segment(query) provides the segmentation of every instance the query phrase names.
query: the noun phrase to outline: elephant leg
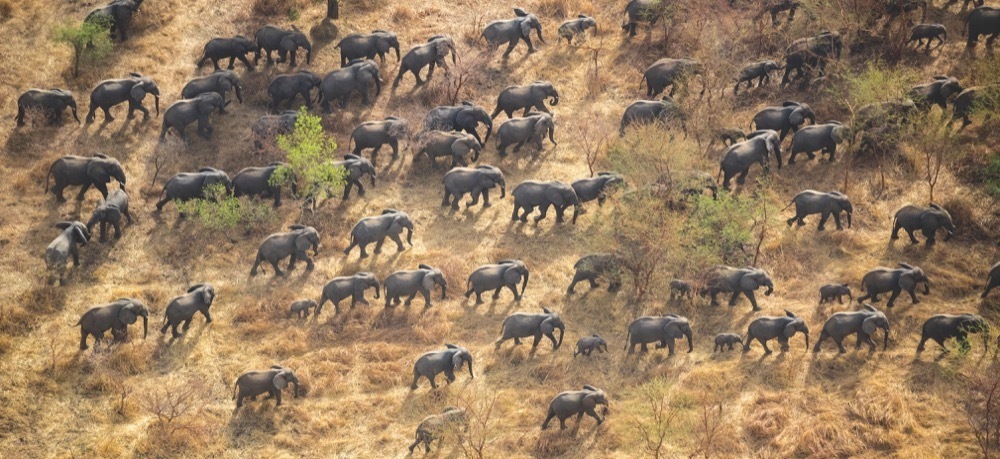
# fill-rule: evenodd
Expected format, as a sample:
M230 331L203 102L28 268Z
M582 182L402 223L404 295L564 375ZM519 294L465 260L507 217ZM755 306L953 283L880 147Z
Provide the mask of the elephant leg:
M78 201L82 201L84 199L86 191L90 188L91 184L89 181L85 183L84 183L81 188L76 197L77 202ZM59 193L61 196L61 190L60 188L60 193Z
M564 221L564 212L566 207L564 206L554 206L554 208L556 212L556 223L563 223Z
M72 265L77 268L80 264L79 259L79 251L78 246L74 244L70 248L70 253L73 259L74 264Z
M524 209L524 213L520 216L520 220L523 224L527 222L527 216L532 213L534 212L534 206L525 206Z
M546 333L545 336L549 338L553 345L553 349L557 349L558 347L558 342L554 336L554 333Z
M427 375L430 382L432 389L437 389L438 386L437 385L435 380L436 376L436 374Z
M643 353L648 353L649 351L647 345L647 343L643 342L645 343L641 343L640 352Z
M898 288L894 290L893 291L887 303L887 307L893 307L895 301L901 293L901 289ZM914 295L913 299L916 300L916 298ZM873 299L874 301L874 296Z
M503 286L502 284L501 286L496 288L492 297L493 300L499 299L501 288L502 290Z
M404 302L405 307L406 306L410 306L412 301L415 297L417 292L415 290ZM398 305L398 296L396 300L397 302Z
M410 387L412 391L418 388L417 384L419 377L420 379L420 374L418 371L414 370L413 380Z
M540 215L534 217L534 221L537 225L538 222L546 217L548 209L551 205L550 203L545 203L540 206Z
M533 337L532 347L530 352L533 353L536 351L537 347L541 340L542 336L541 332L536 332L536 333Z
M481 297L481 293L483 292L477 290L476 292L475 290L476 300L476 304L480 304L484 303L484 302Z
M731 307L735 306L739 295L742 292L738 291L734 291L731 295L730 300L729 298L728 305Z
M87 345L86 340L89 334L83 327L81 327L81 331L80 350L84 350L89 349Z
M917 304L921 302L915 294L915 289L910 289L912 290L908 290L908 292L911 297L913 304Z
M386 235L383 235L376 243L376 245L373 252L377 254L381 253L382 247L384 243Z
M115 232L115 236L114 237L116 240L121 238L121 227L120 222L116 221L111 222ZM103 236L103 227L102 229L102 238Z
M456 378L452 369L450 368L446 368L445 373L446 378L446 382L449 386Z
M189 329L193 319L193 314L192 317L187 318L184 322L183 327L183 329L186 333Z
M837 344L839 353L843 354L847 352L845 347L843 345L843 337L838 337L840 338L834 338L835 343ZM860 332L859 334L858 347L860 344Z
M743 169L737 177L737 184L742 185L745 183L746 176L748 175L749 168Z
M423 290L422 294L425 300L425 308L428 308L432 306L431 293L429 290ZM413 296L411 296L412 300Z
M719 292L713 290L710 292L711 302L711 306L718 306L720 305L718 301L717 296Z
M286 274L279 268L277 260L268 260L269 262L272 266L275 271L276 276L283 276ZM293 257L293 262L291 263L294 263L294 259ZM294 266L293 264L292 267Z
M509 42L508 46L502 56L504 58L508 58L510 54L514 49L516 46L518 42L518 40L513 40Z
M600 425L603 423L603 419L600 417L596 411L595 407L585 408L587 414L595 419L598 425Z
M554 411L550 409L548 412L546 419L544 420L542 425L541 428L543 430L547 429L548 426L551 420L556 417Z
M174 323L173 323L171 327L172 337L175 338L179 338L183 335L178 331L178 326L179 326L181 322L179 321Z
M389 234L389 236L397 245L397 252L400 252L405 250L405 248L401 239L398 234Z
M824 211L821 216L821 217L818 228L816 229L819 231L824 231L826 222L829 218L831 213L827 211ZM838 222L838 229L842 229Z
M292 261L290 264L294 263L296 259L301 259L307 263L306 271L308 272L313 270L315 266L313 260L309 257L305 251L300 251L295 254L293 254Z
M761 344L765 350L765 354L771 354L772 350L768 348L766 340L760 337L756 338Z
M832 214L836 225L836 229L839 230L843 230L843 227L841 223L840 216L840 212L837 212Z
M917 244L920 242L915 238L914 234L914 230L910 229L905 229L910 239L912 245L913 244Z

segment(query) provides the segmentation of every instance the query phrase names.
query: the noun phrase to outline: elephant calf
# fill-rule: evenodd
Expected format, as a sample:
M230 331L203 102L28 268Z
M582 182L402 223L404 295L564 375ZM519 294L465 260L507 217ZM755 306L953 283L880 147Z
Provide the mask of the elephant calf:
M832 338L837 345L840 353L847 353L842 343L845 337L855 333L858 337L855 348L859 349L863 343L868 344L872 353L876 350L876 344L872 339L872 335L879 329L884 329L883 352L887 347L889 328L889 323L885 314L879 311L873 305L865 304L860 311L850 312L839 312L834 314L825 322L821 334L814 347L813 352L819 352L823 341L827 338Z
M412 247L412 235L414 228L413 222L406 213L393 209L385 209L381 215L365 217L358 221L351 231L350 244L344 251L347 256L355 246L360 248L360 258L365 258L369 256L365 248L370 244L375 243L374 253L381 253L381 248L387 236L397 244L397 253L406 250L399 236L403 230L407 230L407 242Z
M414 377L410 387L412 391L418 388L417 383L420 377L426 377L430 382L432 388L436 390L435 376L444 371L448 385L456 379L454 371L460 369L467 363L470 376L474 380L473 365L473 358L468 349L452 344L446 344L446 349L425 353L415 362L413 371Z
M432 305L431 292L435 285L441 286L441 300L445 299L447 286L447 282L441 270L421 263L416 270L404 270L395 272L386 277L383 283L385 290L385 307L388 308L399 304L401 297L409 295L403 304L408 307L418 292L425 298L425 308L430 308Z
M64 221L53 225L63 232L47 246L44 257L49 275L48 283L54 285L58 279L62 285L69 258L72 255L74 267L79 267L79 245L86 245L90 238L90 234L83 222L75 221Z
M615 255L606 253L600 253L598 254L589 254L579 259L574 265L575 273L570 285L567 290L566 295L574 294L574 288L577 283L583 281L588 281L591 288L599 287L597 279L606 275L609 279L608 292L617 292L622 286L621 275L622 269L620 260Z
M100 223L100 242L106 242L107 225L111 225L114 229L115 233L114 238L118 240L121 236L121 216L125 216L128 224L132 223L133 219L129 209L129 195L123 190L119 189L111 192L106 200L95 209L86 225L88 232L97 224Z
M946 229L945 242L951 238L955 229L953 221L949 213L940 206L931 202L927 208L909 204L902 207L894 214L891 240L899 239L898 233L900 229L906 230L912 244L920 243L914 236L914 231L920 229L926 239L925 244L929 246L935 244L937 231L942 228Z
M423 419L416 429L414 443L409 446L409 451L412 452L420 443L424 443L426 453L430 453L430 446L433 441L438 440L440 445L445 433L456 430L456 428L461 427L466 431L468 430L468 422L466 418L466 410L461 408L451 407L447 407L442 413L428 416Z
M949 352L944 346L944 341L955 337L962 349L967 350L971 347L967 339L968 333L989 333L990 327L983 317L979 315L965 313L956 315L946 314L941 314L930 317L923 325L921 339L917 348L918 353L925 349L925 343L929 338L938 343L944 352ZM988 338L983 340L985 350L988 346Z
M502 335L495 343L495 348L499 349L503 342L509 339L513 339L516 346L521 344L520 338L534 337L531 352L534 353L543 335L549 338L553 345L553 350L557 350L561 345L564 336L565 326L559 315L543 307L543 314L516 313L509 316L503 321L501 331ZM554 336L554 332L557 328L561 332L558 342Z
M185 333L189 328L195 312L201 312L209 324L213 320L208 310L213 303L216 295L214 287L209 283L193 285L188 289L186 294L173 298L166 307L164 315L164 324L160 331L164 335L168 329L172 328L172 338L178 338L182 335L176 330L182 322Z
M493 204L489 201L489 191L493 188L500 186L500 200L506 197L506 185L504 176L501 170L494 166L481 164L473 168L454 168L445 174L442 180L444 187L444 197L442 203L442 207L450 205L453 210L459 210L459 202L464 195L468 193L472 199L466 203L466 208L477 205L482 197L484 207L489 207Z
M490 290L495 290L492 299L498 299L501 289L505 286L513 292L515 301L520 301L524 293L529 278L530 272L525 263L520 260L504 260L497 263L481 266L471 273L467 281L467 290L464 297L468 298L475 292L477 305L483 303L480 293ZM520 294L516 286L520 281L521 289Z
M789 351L788 340L800 331L805 337L805 347L809 348L809 330L804 320L786 309L786 315L777 317L761 317L754 320L749 325L743 349L744 353L749 352L751 343L755 338L763 347L766 354L771 354L772 350L768 348L767 341L777 338L782 352Z
M742 347L743 343L741 336L739 334L731 333L722 333L715 336L714 343L713 353L718 352L723 352L726 350L728 345L728 350L733 350L736 343Z
M693 298L694 289L691 283L680 279L672 279L669 284L670 294L670 299L673 300L680 298L688 298L689 300Z
M843 304L842 298L845 294L849 299L849 301L853 301L853 297L852 292L848 283L843 283L839 284L830 284L822 286L819 291L821 297L819 303L821 305L827 302L832 302L835 298L838 304Z
M571 46L574 38L583 37L588 29L593 28L595 35L598 33L597 23L595 19L584 14L580 14L574 19L568 20L562 23L557 30L558 36L567 40L568 44Z
M243 374L235 381L233 398L236 402L236 409L242 408L244 398L254 399L259 395L267 393L269 398L275 398L277 407L281 405L282 397L282 391L290 383L294 384L294 397L297 398L299 393L299 381L293 370L274 364L269 370L251 371Z
M146 339L148 328L148 310L142 303L137 300L129 298L122 298L112 303L91 308L83 314L77 324L81 327L81 333L80 350L88 349L86 341L88 336L93 336L95 343L95 348L103 340L104 332L111 330L114 340L123 339L127 336L127 326L135 323L138 317L143 317L143 338Z
M772 60L766 60L756 63L750 64L742 68L735 84L733 95L737 94L741 84L745 82L748 90L754 86L753 80L757 79L757 86L762 87L770 82L770 72L781 70L782 67Z
M604 415L607 415L608 401L603 391L593 386L585 385L582 391L568 391L558 394L550 403L546 419L541 426L542 430L546 430L552 418L558 418L560 422L560 429L566 429L565 420L576 415L578 424L584 413L594 418L599 426L604 421L595 409L597 405L604 405Z
M606 352L608 348L607 343L603 338L596 334L582 338L576 343L576 348L573 354L574 359L580 354L589 357L594 350L596 350L600 353Z
M533 144L537 152L544 151L543 142L546 136L554 146L559 145L554 139L554 121L551 115L547 113L530 112L527 116L520 118L514 118L505 122L498 127L495 139L497 151L502 159L508 155L507 146L514 145L513 151L517 153L528 141Z
M301 300L293 302L290 307L288 318L290 318L294 315L299 319L308 318L311 309L314 310L319 306L315 300L308 299L310 300Z
M798 226L805 226L804 217L817 213L822 215L817 230L823 232L827 220L832 214L838 231L843 229L840 219L841 212L846 212L848 227L851 227L853 208L852 204L847 196L839 192L834 191L826 193L813 190L804 190L796 195L786 208L794 204L796 208L796 215L790 218L786 222L788 226L797 221Z
M915 41L918 48L923 44L923 40L926 40L925 51L930 51L931 43L935 40L939 41L937 47L942 46L947 38L947 28L942 24L936 23L934 24L918 24L911 27L911 33L907 43L908 44Z
M286 257L290 257L288 271L294 270L296 260L304 260L307 264L306 272L314 270L314 261L308 257L306 252L311 246L314 256L318 255L320 236L317 230L311 226L297 225L291 225L291 232L276 233L269 236L261 243L253 266L249 275L255 276L262 262L267 262L271 264L277 276L283 276L284 272L279 269L278 262Z

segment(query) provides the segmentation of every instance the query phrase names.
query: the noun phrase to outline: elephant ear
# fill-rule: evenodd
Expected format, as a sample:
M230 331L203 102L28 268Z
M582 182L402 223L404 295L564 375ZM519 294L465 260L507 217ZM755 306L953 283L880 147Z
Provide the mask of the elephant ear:
M118 317L121 322L129 325L135 323L137 318L135 313L131 309L130 307L122 307L119 312Z
M585 396L582 401L582 405L587 409L593 409L597 405L596 398L596 390L595 393L592 393Z
M740 278L739 284L741 289L746 290L755 290L759 288L759 284L755 278L755 276L751 274L746 274Z
M435 284L434 277L434 273L425 273L422 279L421 284L424 289L429 291L434 288Z
M521 280L521 275L518 270L516 266L511 266L504 271L503 278L504 281L509 284L518 284Z
M468 141L464 138L460 138L452 143L451 150L453 155L463 157L468 154L471 148L468 144Z
M667 337L674 339L678 339L683 337L683 333L681 331L679 327L676 323L670 322L664 326L664 330Z
M528 20L522 20L520 23L520 30L523 37L528 37L531 30L531 22Z
M474 110L470 108L461 110L456 114L455 119L455 124L452 128L462 128L470 126L476 126L479 122L475 119Z
M536 136L540 137L544 137L548 129L548 124L547 117L539 116L534 124L534 132Z
M464 362L463 352L455 352L452 357L452 364L454 369L460 369Z
M866 334L870 335L875 332L876 328L876 321L877 317L874 316L867 318L863 321L862 326L862 331Z
M850 132L849 128L839 125L832 128L831 133L831 137L837 144L842 143L847 140L850 136Z
M552 318L543 321L539 326L542 333L546 334L550 334L554 332L554 327L552 323Z
M389 51L390 47L389 41L388 37L381 37L377 39L376 44L377 49L381 52L385 52Z
M904 290L908 291L914 289L916 285L916 281L914 279L914 274L911 272L906 272L901 274L899 280L899 286Z
M107 164L105 162L97 161L90 161L87 166L86 170L87 176L97 183L105 183L110 182L111 178L106 169Z
M561 207L565 206L569 204L563 197L561 192L559 190L550 188L550 189L546 191L546 196L552 204Z
M939 219L944 216L934 212L926 212L920 215L921 227L934 227L938 226Z
M146 95L146 91L141 84L136 84L138 85L134 85L130 91L130 95L133 101L142 101Z
M516 16L519 17L524 17L529 15L529 13L528 13L522 9L517 7L516 6L513 10Z
M796 321L789 322L784 328L784 329L783 333L786 338L790 338L791 337L795 334L796 330L795 326L796 326L797 319Z
M805 120L804 110L802 107L798 107L791 112L788 118L789 123L793 125L798 125L802 124Z
M272 380L274 387L279 390L283 390L288 384L284 371L283 371L276 374Z
M306 251L312 244L310 238L310 233L307 232L300 235L295 239L295 245L296 249L302 251Z

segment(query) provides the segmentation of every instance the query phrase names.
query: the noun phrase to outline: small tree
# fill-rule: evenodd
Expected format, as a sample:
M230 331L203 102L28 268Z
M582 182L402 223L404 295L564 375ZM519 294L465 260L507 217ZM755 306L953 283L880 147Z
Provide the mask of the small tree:
M641 405L633 409L626 410L635 432L639 434L642 444L646 449L649 455L657 459L665 455L664 447L667 439L671 432L671 427L677 412L672 406L668 397L669 385L663 378L657 378L647 383L639 388L638 401Z
M67 23L55 27L53 33L55 42L64 43L72 47L74 54L72 76L78 77L80 65L84 57L88 59L99 59L109 54L112 48L112 43L110 35L110 28L104 19L84 22L77 26Z
M322 118L309 113L304 107L300 107L294 130L291 134L278 136L278 147L287 153L287 165L277 169L271 178L272 183L284 186L296 183L299 188L304 189L311 198L318 199L323 192L328 198L346 184L346 169L334 164L334 157L337 146L336 140L326 134L321 124Z
M1000 361L996 360L997 354L994 354L994 361L985 367L985 371L968 379L968 397L964 404L965 414L984 459L989 459L1000 456Z
M499 418L498 407L499 393L474 391L460 396L461 405L466 411L466 419L469 427L460 433L460 447L465 457L479 459L490 456L487 452L487 447L497 439L499 432L496 428L496 424Z

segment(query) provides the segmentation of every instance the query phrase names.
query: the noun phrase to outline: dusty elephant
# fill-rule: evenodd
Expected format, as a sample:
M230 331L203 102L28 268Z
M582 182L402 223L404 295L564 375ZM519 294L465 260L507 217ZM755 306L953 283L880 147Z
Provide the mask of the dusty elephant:
M625 182L622 176L615 172L598 172L596 176L588 178L577 180L570 184L583 204L596 199L601 207L607 198L607 194L616 186L623 186Z
M597 254L590 254L580 258L573 266L575 271L574 276L566 292L567 295L573 294L575 285L579 282L584 281L588 281L591 289L599 287L597 280L605 275L609 278L608 292L617 292L621 287L622 282L621 278L622 268L620 259L614 255L609 253L599 253Z
M534 29L540 42L545 43L540 22L536 16L518 8L514 8L516 19L498 20L488 23L482 32L481 36L486 42L489 49L494 52L502 44L508 45L502 57L506 59L521 40L527 44L529 54L536 51L530 37L530 32Z
M471 133L482 146L488 140L493 128L492 119L484 108L468 101L463 101L457 106L439 106L429 111L424 119L424 130L459 131ZM479 124L485 125L487 129L484 138L480 138L477 132Z
M849 299L849 302L853 300L852 292L848 283L841 283L839 284L830 284L822 286L819 290L820 296L819 304L821 305L827 302L831 302L835 300L840 304L843 304L842 297L846 295Z
M558 36L567 40L567 45L572 45L574 38L583 37L588 29L594 29L594 34L598 35L598 29L596 20L592 17L580 13L576 18L568 20L562 23L557 30Z
M584 337L578 340L573 355L574 360L580 353L588 358L595 349L600 353L605 353L608 349L607 343L603 338L596 334Z
M715 336L714 343L713 353L718 352L724 352L728 345L728 350L733 350L735 345L743 346L743 342L741 337L739 334L731 333L722 333Z
M982 294L981 293L981 298L986 298L989 293L995 288L1000 287L1000 261L992 266L987 277L987 284Z
M374 60L366 59L359 59L350 62L347 66L329 73L325 76L319 86L318 102L324 112L330 113L330 103L339 99L341 108L346 108L349 99L354 92L359 93L362 99L362 105L368 106L373 103L370 95L372 84L375 89L374 97L379 97L381 90L381 77L378 65Z
M241 35L237 35L231 38L213 38L203 47L203 55L196 64L196 68L200 68L207 60L211 60L215 70L220 70L219 61L229 57L229 63L227 68L230 70L234 69L235 60L240 60L246 67L250 71L255 71L255 66L245 56L249 53L255 53L259 50L256 42Z
M385 54L389 51L394 49L398 60L400 60L400 44L396 33L383 30L375 30L368 34L356 33L345 36L335 47L340 49L341 66L346 67L350 61L357 59L373 59L378 56L382 64L385 65Z
M266 54L267 64L273 64L271 52L276 50L278 55L277 63L282 63L286 61L286 56L290 55L290 67L296 67L296 50L301 47L306 50L306 61L308 65L311 61L312 46L305 34L293 25L291 30L281 29L272 25L267 25L257 30L255 37L257 48L254 59L254 65L259 64L262 53Z
M243 104L242 89L240 79L236 73L231 70L221 70L214 73L189 80L182 90L181 97L188 99L194 98L201 94L212 93L217 93L225 100L227 95L230 90L234 90L238 103ZM219 113L227 113L224 106Z
M161 198L156 204L156 212L161 211L164 205L172 201L187 201L195 199L210 198L206 193L211 192L214 188L219 187L219 191L224 192L226 196L232 192L232 182L226 172L213 168L205 167L194 173L178 173L166 182L161 193Z
M307 109L311 108L312 103L311 90L314 88L319 88L323 80L317 75L309 71L301 70L295 73L279 75L273 78L268 87L267 91L272 100L271 107L271 112L278 112L281 104L285 103L286 107L290 107L296 96L301 96L305 103Z
M435 170L440 169L436 159L440 157L451 158L450 168L454 168L460 164L465 167L469 164L466 158L471 153L471 161L477 161L482 151L482 146L474 136L468 133L459 131L442 131L432 130L424 133L418 138L415 154L418 157L422 155L426 156Z
M765 173L769 172L769 163L771 155L778 158L780 168L781 146L779 134L772 130L764 130L751 133L746 141L740 142L732 145L723 153L723 157L720 163L720 172L723 176L723 188L729 190L731 179L735 176L737 184L743 185L750 168L754 164L760 164Z
M660 94L669 86L670 90L668 94L670 98L674 96L679 86L684 86L688 78L694 75L702 75L702 91L698 94L703 94L707 89L707 83L704 77L702 64L696 60L685 58L678 59L670 58L663 58L653 63L644 73L640 84L644 81L647 86L647 98L652 98Z
M461 426L466 432L468 429L468 421L466 417L466 410L462 408L452 407L448 407L441 413L428 416L423 419L416 429L414 443L409 446L409 451L412 452L420 443L424 444L426 453L430 453L430 446L433 441L439 440L439 447L445 433L455 430Z
M818 151L822 154L829 154L829 162L834 162L836 158L837 145L849 140L853 135L850 128L836 121L830 121L825 124L806 126L796 132L793 137L788 162L789 166L795 164L795 158L800 153L805 153L810 160L815 159L814 152Z
M111 225L115 232L114 237L118 240L121 236L121 216L125 216L128 224L133 223L133 218L129 208L129 195L123 190L119 189L111 192L106 200L99 205L94 211L86 226L89 232L95 225L100 224L100 242L106 242L107 225Z
M54 284L58 281L63 284L69 258L72 257L74 267L80 266L78 246L86 245L90 238L90 234L83 222L75 221L65 221L54 224L55 228L62 230L59 236L54 239L46 248L44 256L48 273L48 284Z
M779 107L776 106L766 107L755 114L750 124L750 128L755 126L755 130L763 130L767 129L779 132L779 140L782 141L789 132L795 133L808 121L815 125L816 122L815 113L809 105L802 103L791 101L786 101ZM781 166L780 155L778 161L779 170Z
M435 67L439 66L447 70L445 58L450 54L455 65L457 52L454 41L449 35L437 35L429 38L427 42L413 47L401 60L399 71L391 87L396 88L406 72L411 72L415 77L417 87L431 80ZM419 73L427 65L429 69L425 80L421 79Z
M635 101L627 107L620 122L619 131L619 136L624 137L626 129L634 125L648 125L657 123L664 124L673 119L679 119L683 125L684 118L679 108L670 97L664 96L661 100L653 101L643 100Z
M374 165L372 162L365 158L351 154L344 155L343 160L333 162L334 167L342 167L346 172L346 183L342 199L346 200L350 197L350 192L354 187L358 187L358 195L363 197L366 191L361 181L365 176L369 177L371 187L375 186L377 176Z

